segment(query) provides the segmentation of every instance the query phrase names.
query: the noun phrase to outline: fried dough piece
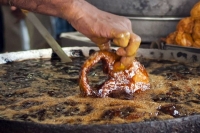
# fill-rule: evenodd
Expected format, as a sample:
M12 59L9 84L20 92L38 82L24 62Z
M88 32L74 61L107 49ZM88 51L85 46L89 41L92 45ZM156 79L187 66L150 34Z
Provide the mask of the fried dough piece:
M190 34L179 31L177 33L176 39L175 39L177 43L178 44L182 46L184 46L189 47L193 45L193 43L194 43L192 38Z
M192 36L194 40L199 39L200 39L200 20L195 20L194 28L193 29Z
M200 39L196 39L193 44L193 47L200 48Z
M195 20L200 19L200 2L198 2L198 4L197 2L191 10L190 13L191 17L195 19Z
M165 41L166 41L167 44L176 44L176 40L174 39L176 39L177 31L170 33L167 37Z
M149 78L147 73L145 69L138 61L134 60L132 64L127 69L119 71L113 71L117 69L118 68L114 68L114 63L119 59L121 59L115 53L106 51L100 51L90 56L88 60L86 60L82 67L82 69L80 75L80 80L79 85L81 93L84 96L105 97L110 96L115 93L116 94L118 93L119 95L124 94L131 96L134 92L139 91L144 91L151 88L150 87ZM98 62L101 60L104 62L104 72L108 73L109 79L100 85L98 86L91 87L88 82L87 74L90 69Z
M177 25L176 30L179 31L191 34L194 26L194 19L191 17L187 17L182 19L181 19Z
M198 4L195 4L190 13L191 16L189 17L184 18L180 20L178 24L177 23L176 31L168 35L165 41L168 44L175 44L188 47L200 47L200 2L196 3Z

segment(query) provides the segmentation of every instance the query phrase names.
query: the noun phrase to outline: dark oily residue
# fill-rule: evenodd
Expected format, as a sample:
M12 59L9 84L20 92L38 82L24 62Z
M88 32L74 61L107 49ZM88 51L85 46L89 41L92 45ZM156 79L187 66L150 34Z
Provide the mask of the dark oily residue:
M0 65L1 69L5 71L4 73L0 75L0 106L5 106L13 110L18 112L12 116L13 120L32 121L36 120L41 122L47 119L53 119L65 116L66 118L72 116L77 117L74 123L79 124L83 121L81 117L95 112L95 108L89 103L83 103L70 100L59 102L55 105L48 106L43 106L45 102L37 101L38 98L45 95L51 98L64 98L73 95L80 94L78 84L79 80L78 78L81 67L86 58L84 57L73 58L73 62L65 64L57 60L49 60L45 59L41 60L30 60L19 62L14 62ZM157 109L158 113L158 117L153 116L149 119L159 120L159 116L169 115L175 118L189 115L198 114L198 112L190 112L182 107L182 103L189 107L192 107L200 104L200 92L193 92L191 87L184 89L180 88L175 85L168 83L168 91L155 95L151 94L152 101L161 105ZM193 77L200 78L200 67L192 67L188 65L178 63L169 61L161 61L142 59L138 59L147 69L151 68L149 73L153 75L159 75L170 81L177 81L181 80L188 81ZM105 107L100 117L90 121L93 123L103 120L107 121L111 121L117 118L128 120L135 120L143 116L144 114L138 112L135 107L119 107L113 103L109 108ZM101 64L97 64L88 74L91 86L100 85L109 77L102 74L102 68ZM28 114L21 112L25 109L31 109ZM82 55L77 50L74 55ZM9 117L0 115L1 118L7 119ZM159 64L159 67L154 68L154 64ZM128 97L126 98L134 100L134 96L132 97ZM40 109L33 109L39 105ZM4 108L0 108L0 111L6 109ZM44 71L48 69L48 73ZM200 86L200 84L196 84L196 86ZM32 90L26 88L34 88ZM19 98L19 100L15 99Z

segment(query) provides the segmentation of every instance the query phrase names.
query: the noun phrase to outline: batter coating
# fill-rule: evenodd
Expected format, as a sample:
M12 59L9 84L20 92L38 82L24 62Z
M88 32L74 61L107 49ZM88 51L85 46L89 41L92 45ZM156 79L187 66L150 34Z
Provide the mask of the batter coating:
M94 54L83 64L82 69L80 75L80 80L79 85L81 93L83 96L87 96L104 97L111 96L118 93L120 94L133 95L133 93L140 90L143 91L150 89L149 77L145 69L138 61L134 60L132 64L126 69L121 71L116 71L119 70L116 65L115 67L115 62L119 60L120 58L113 52L103 51L99 51ZM108 74L109 77L108 80L101 84L102 85L92 87L90 86L88 81L87 74L92 67L97 63L100 61L101 59L103 63L103 71Z

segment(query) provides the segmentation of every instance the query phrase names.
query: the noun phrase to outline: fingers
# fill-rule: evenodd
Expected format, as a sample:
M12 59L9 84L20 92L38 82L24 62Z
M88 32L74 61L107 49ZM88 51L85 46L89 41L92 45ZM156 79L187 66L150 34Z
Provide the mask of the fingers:
M121 58L120 62L125 66L126 69L130 64L132 64L135 58L135 56L132 56L128 57L121 57Z
M114 40L113 38L114 45L115 44L120 47L126 47L128 45L130 38L130 32L124 32L120 33L113 33Z
M139 47L141 42L141 38L137 35L133 33L132 33L130 38L128 46L125 48L126 52L127 57L128 56L132 56L135 55Z
M110 50L110 42L106 42L108 43L101 44L97 44L97 46L98 46L100 50Z
M121 57L120 61L119 61L114 64L114 71L117 72L115 71L120 71L128 68L133 62L135 58L135 56L131 56L129 57Z
M13 11L17 10L17 7L13 6L10 7L11 11Z
M125 48L122 48L122 47L117 50L117 54L120 56L134 56L136 53L139 47L141 42L141 38L137 35L133 33L132 34L131 32L130 37L128 44Z
M131 32L130 37L128 44L125 48L122 47L117 50L117 54L120 56L122 56L120 60L120 61L115 63L114 70L117 71L123 70L130 66L134 60L135 58L135 56L141 42L141 41L140 37L133 33L132 34Z
M99 37L92 38L91 40L96 43L98 47L102 50L106 50L110 49L110 43L109 45L110 40L113 40L114 44L120 47L117 51L117 55L121 56L121 58L119 62L116 62L115 67L113 67L117 70L122 70L128 67L133 61L135 57L137 51L141 42L141 38L137 35L132 32L131 24L123 25L123 28L119 26L119 27L116 28L116 25L114 24L110 26L112 27L103 28L106 29L99 35L98 35ZM100 32L101 30L98 31L98 32L94 32L96 33Z
M94 38L90 39L96 44L98 45L96 46L98 46L100 50L110 50L110 43L109 39L101 37L99 38Z
M115 71L118 71L123 70L132 64L133 61L135 57L137 51L141 42L141 38L137 35L133 33L128 32L124 32L124 33L117 34L113 40L113 41L117 46L121 46L120 47L117 51L117 55L122 56L119 62L116 62L114 67ZM95 42L100 49L101 50L110 50L110 44L108 39L104 38L93 38L92 41Z

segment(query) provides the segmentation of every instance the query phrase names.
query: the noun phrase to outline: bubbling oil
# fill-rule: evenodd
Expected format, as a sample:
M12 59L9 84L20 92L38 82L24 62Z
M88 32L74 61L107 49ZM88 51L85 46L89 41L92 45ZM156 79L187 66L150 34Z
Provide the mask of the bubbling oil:
M144 59L139 60L144 66L148 72L151 86L151 89L141 92L135 92L132 96L127 98L129 100L121 99L119 97L111 98L103 98L85 97L79 96L80 92L78 84L79 78L79 73L82 65L85 60L84 57L73 58L73 63L64 64L56 60L52 61L47 59L35 60L31 60L16 62L0 65L0 87L0 119L20 121L27 121L36 123L51 124L116 124L138 122L146 121L171 119L193 115L200 113L200 84L199 80L200 76L199 72L200 66L190 66L186 64L181 64L176 62L166 61L160 61ZM103 74L101 64L98 64L92 68L88 75L91 84L95 85L104 81L107 75Z

